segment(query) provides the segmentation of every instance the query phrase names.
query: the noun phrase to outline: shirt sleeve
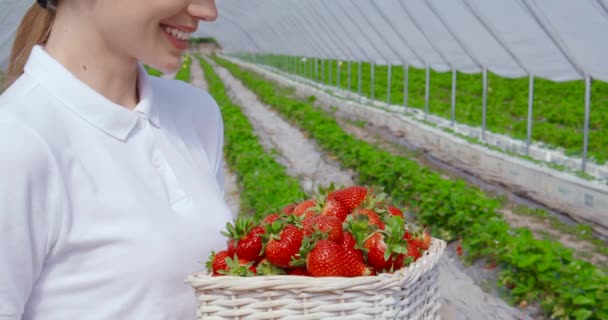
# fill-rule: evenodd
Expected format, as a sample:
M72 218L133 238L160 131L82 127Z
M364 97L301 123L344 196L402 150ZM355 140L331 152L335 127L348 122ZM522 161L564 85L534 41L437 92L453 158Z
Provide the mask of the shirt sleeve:
M218 129L216 149L217 160L216 161L216 178L218 182L220 193L223 198L224 195L224 172L223 155L224 133L224 129L222 116L218 106Z
M33 286L41 272L45 257L54 244L56 234L53 229L65 207L64 193L65 189L61 181L58 168L46 143L32 130L20 125L0 120L0 319L21 319L26 304Z

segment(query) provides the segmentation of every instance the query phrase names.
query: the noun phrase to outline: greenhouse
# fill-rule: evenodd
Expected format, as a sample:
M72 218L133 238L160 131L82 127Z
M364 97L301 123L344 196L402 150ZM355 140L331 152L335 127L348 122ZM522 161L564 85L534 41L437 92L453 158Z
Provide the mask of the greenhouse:
M188 156L181 160L167 156L154 165L162 169L158 181L168 197L188 207L188 173L176 164L203 157L206 171L216 169L223 201L233 219L222 231L229 244L202 258L199 271L182 276L197 305L196 319L608 319L608 62L608 0L456 0L305 0L192 0L182 14L201 20L196 31L161 26L176 47L187 41L178 69L167 72L147 61L138 61L153 83L166 83L171 99L194 89L202 105L207 92L220 111L223 140L215 163L212 150L194 153L199 128L189 129L187 138L171 147ZM0 81L6 97L0 100L0 112L16 94L9 72L11 53L20 22L33 3L12 0L0 2ZM286 245L287 231L301 233L293 253L283 261L272 254L280 241ZM178 122L168 135L178 135L201 118L206 126L213 122L199 109ZM239 246L255 236L260 246L250 260ZM10 187L0 188L0 211L13 197ZM218 16L205 19L200 12L215 3ZM11 319L11 309L0 302L0 319ZM152 114L148 128L164 128L162 113L158 125ZM10 293L0 276L0 301ZM220 271L214 269L221 252L227 256ZM383 249L375 255L375 238Z

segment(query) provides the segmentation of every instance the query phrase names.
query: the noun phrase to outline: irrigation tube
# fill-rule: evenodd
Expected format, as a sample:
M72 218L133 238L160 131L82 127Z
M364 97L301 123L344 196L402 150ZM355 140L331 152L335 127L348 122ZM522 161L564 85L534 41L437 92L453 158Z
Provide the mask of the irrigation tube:
M452 82L451 103L451 127L453 128L455 124L456 101L456 97L457 77L457 73L456 69L452 69Z
M586 167L588 151L588 142L589 126L590 110L591 88L591 79L589 75L585 75L585 104L584 127L584 139L583 148L582 171L586 173Z
M483 82L482 103L482 140L486 141L485 140L486 138L485 134L486 130L487 100L487 89L488 85L487 74L487 70L484 66L483 71Z
M386 100L387 106L389 106L391 102L391 98L390 93L391 95L391 88L392 70L392 66L389 62L388 67L387 86L387 102Z
M529 154L530 150L532 132L533 114L534 89L534 77L531 73L529 76L529 88L528 107L527 130L526 153L528 156Z
M427 63L426 70L425 89L425 111L424 120L427 120L428 115L429 111L430 87L430 67Z

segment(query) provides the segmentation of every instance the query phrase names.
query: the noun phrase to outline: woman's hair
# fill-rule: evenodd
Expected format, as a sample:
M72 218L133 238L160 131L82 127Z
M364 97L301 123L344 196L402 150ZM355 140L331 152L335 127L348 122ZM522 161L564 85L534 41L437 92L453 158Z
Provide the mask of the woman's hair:
M52 26L55 14L55 10L57 1L48 1L47 8L44 8L36 2L31 6L23 18L17 31L16 36L11 51L7 79L7 86L14 82L17 78L23 74L23 70L29 56L34 45L41 44L45 44L48 39Z

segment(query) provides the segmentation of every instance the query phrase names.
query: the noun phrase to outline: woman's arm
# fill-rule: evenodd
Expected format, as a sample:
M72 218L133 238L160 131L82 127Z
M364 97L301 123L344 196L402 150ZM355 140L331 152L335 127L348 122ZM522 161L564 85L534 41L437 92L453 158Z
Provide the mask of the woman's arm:
M37 133L13 121L0 120L0 319L21 319L25 305L30 295L33 286L42 270L45 258L55 243L58 232L59 220L65 210L65 189L57 165L47 145Z

